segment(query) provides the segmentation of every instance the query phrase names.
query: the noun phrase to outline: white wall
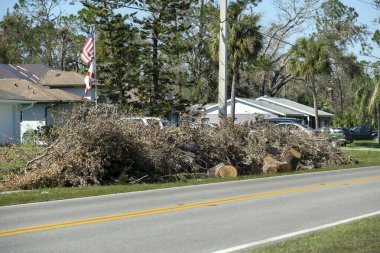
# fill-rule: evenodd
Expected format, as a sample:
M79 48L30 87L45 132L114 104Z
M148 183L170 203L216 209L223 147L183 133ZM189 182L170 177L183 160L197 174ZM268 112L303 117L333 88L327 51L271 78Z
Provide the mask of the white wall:
M235 122L238 123L242 123L246 122L250 120L254 120L256 115L258 114L263 115L267 118L272 117L278 117L277 115L269 113L265 111L246 104L244 104L238 101L236 101L235 106ZM213 108L205 111L205 118L209 118L209 123L216 124L220 123L219 122L218 113L218 107ZM231 108L230 104L228 104L227 109L227 113L228 113L227 117L231 116L230 112Z
M95 88L90 89L86 95L85 92L85 84L83 84L83 87L63 87L58 89L63 90L72 94L74 94L78 96L86 98L93 101L95 96L94 94Z
M64 112L71 111L74 105L72 104L55 104L41 103L37 103L31 108L22 111L22 119L20 133L21 131L21 140L23 135L23 134L29 130L35 130L42 126L46 126L54 124L62 125L58 121L61 113Z
M19 110L19 105L15 104L1 103L0 106L0 145L3 145L11 142L14 143L18 143L20 140L20 126L19 121L20 123Z

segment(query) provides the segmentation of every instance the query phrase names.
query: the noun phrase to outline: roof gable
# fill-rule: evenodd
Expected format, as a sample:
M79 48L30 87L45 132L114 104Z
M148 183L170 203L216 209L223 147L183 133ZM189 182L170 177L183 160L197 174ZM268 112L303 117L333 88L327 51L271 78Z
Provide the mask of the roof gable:
M314 108L295 102L284 98L273 97L269 97L263 96L265 97L260 97L256 99L260 101L265 101L272 104L276 105L296 111L304 114L305 115L311 116L315 117L315 113ZM318 110L319 117L333 117L336 115L320 110Z
M82 101L82 97L73 94L62 90L56 89L49 89L39 85L40 84L34 84L26 80L16 79L0 79L0 96L4 96L4 99L13 100L27 100L39 102L78 102Z
M286 108L276 105L270 103L265 101L260 101L252 99L244 98L236 98L236 102L238 102L268 113L277 115L282 116L292 116L301 117L305 115L297 111ZM206 108L207 113L218 109L218 104L210 104L205 106ZM227 99L227 104L230 105L231 99L229 99L228 101Z
M84 81L84 77L81 75L75 72L71 71L66 71L56 70L50 69L46 74L44 78L39 83L45 86L52 86L56 87L61 86L75 86L82 85L83 87Z

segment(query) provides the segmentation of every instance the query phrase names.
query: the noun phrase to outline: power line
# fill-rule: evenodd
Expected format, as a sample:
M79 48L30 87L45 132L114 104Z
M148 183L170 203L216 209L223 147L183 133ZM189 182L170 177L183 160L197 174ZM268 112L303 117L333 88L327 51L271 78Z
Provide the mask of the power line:
M363 0L357 0L359 1L366 4L371 6L377 9L378 7L372 3L367 2Z

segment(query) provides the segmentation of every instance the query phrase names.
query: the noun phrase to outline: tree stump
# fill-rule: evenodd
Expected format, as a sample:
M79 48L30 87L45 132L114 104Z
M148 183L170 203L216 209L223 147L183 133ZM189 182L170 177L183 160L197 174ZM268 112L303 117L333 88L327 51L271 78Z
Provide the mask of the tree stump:
M269 155L270 156L266 156L263 160L263 167L262 169L263 173L267 174L268 173L287 172L291 170L291 164L287 162L278 161L273 157Z
M290 146L285 146L285 148L281 155L280 156L280 161L289 163L290 165L291 163L290 171L295 171L299 162L301 157L301 153L297 151L297 150Z
M227 177L236 177L237 175L237 171L235 167L230 165L225 165L222 163L219 164L209 169L207 173L208 176L212 176L224 178Z

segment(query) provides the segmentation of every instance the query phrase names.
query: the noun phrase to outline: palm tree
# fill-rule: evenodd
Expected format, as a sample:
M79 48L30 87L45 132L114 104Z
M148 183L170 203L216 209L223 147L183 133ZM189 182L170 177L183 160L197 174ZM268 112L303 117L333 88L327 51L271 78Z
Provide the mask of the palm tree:
M380 145L380 79L379 77L376 81L376 85L372 94L369 105L368 106L368 110L369 112L374 111L376 110L376 106L377 104L377 108L378 134L378 142Z
M258 54L263 46L262 42L263 38L260 32L259 33L260 26L257 25L260 19L259 16L252 14L239 17L243 14L241 12L236 14L236 20L232 22L232 26L230 29L230 35L228 40L229 50L229 61L231 62L233 75L232 79L231 92L231 116L233 123L235 118L235 104L236 90L238 83L240 66L243 61L248 61L252 62L257 59ZM233 6L232 4L231 9L233 10Z
M260 20L260 16L255 15L251 13L249 14L245 13L249 4L256 4L256 0L241 0L230 4L228 8L228 20L229 24L227 41L228 45L228 62L232 72L231 97L231 112L232 122L235 118L235 106L236 88L238 84L239 75L239 71L243 62L252 62L256 60L259 52L263 47L262 43L263 37L259 31L260 27L258 24ZM219 41L219 37L215 37L210 44L210 50L212 57L216 60L218 59ZM219 24L217 24L216 29L219 29Z
M292 55L289 61L288 68L289 72L293 75L303 78L310 87L312 92L314 108L315 112L315 128L319 128L319 123L317 101L316 79L317 75L325 73L329 73L331 71L327 53L326 46L321 40L315 40L313 36L308 39L304 38L299 39L290 51Z

